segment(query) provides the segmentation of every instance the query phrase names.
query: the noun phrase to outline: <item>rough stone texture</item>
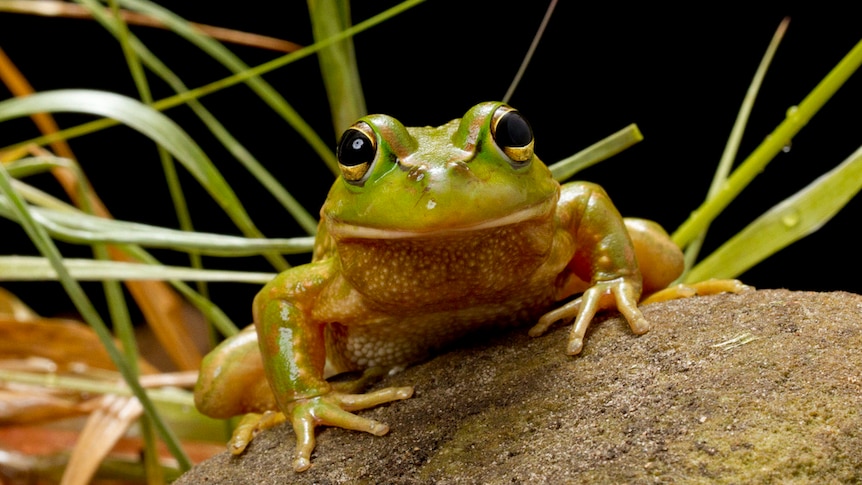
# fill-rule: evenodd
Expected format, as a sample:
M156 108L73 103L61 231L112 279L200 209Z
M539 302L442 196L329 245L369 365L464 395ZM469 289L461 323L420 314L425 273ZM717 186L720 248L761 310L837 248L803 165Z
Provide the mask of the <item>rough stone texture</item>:
M634 336L620 317L609 314L593 323L580 357L564 355L567 327L560 327L542 338L531 339L520 329L445 354L386 379L377 385L416 385L415 397L361 413L390 424L391 433L382 437L339 429L321 428L311 470L297 475L292 470L294 439L291 428L283 426L261 433L242 456L218 455L184 475L176 484L379 483L534 483L566 481L588 483L846 483L862 480L862 296L848 293L820 293L771 290L679 300L642 307L655 328L641 337Z

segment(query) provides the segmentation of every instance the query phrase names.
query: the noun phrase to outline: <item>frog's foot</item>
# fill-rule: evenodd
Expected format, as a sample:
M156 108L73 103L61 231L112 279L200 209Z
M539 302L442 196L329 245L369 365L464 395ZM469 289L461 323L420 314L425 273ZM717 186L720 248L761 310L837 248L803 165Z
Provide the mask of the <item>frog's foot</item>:
M406 399L413 395L413 387L392 387L364 394L350 394L334 391L322 395L293 402L287 411L290 417L297 440L294 464L294 470L298 472L306 470L311 466L310 457L315 445L314 428L319 425L325 425L366 432L379 436L386 434L390 430L387 424L361 417L349 412L372 407L392 401Z
M582 350L584 335L597 310L616 307L625 317L634 333L639 335L645 333L650 329L650 325L638 308L639 285L634 284L626 278L619 278L614 280L597 283L583 293L581 297L566 304L542 316L536 325L530 329L529 336L536 337L542 335L556 321L570 321L577 316L570 333L567 345L567 354L576 355Z
M256 435L261 431L275 426L287 420L285 416L282 412L267 411L263 414L253 413L249 413L244 416L234 431L228 445L228 449L235 455L241 454Z
M698 295L711 295L725 292L736 293L752 290L755 288L744 284L740 281L735 279L711 279L691 284L680 284L669 287L654 293L641 301L641 305L682 298L686 298Z

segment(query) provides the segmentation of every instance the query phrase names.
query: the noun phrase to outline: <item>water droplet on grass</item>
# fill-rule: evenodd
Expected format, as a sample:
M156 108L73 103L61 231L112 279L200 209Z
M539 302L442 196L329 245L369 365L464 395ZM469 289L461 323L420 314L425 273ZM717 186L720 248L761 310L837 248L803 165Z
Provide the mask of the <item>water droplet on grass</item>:
M781 221L784 226L789 229L794 227L799 224L800 220L800 215L797 210L793 210L786 213L781 216Z

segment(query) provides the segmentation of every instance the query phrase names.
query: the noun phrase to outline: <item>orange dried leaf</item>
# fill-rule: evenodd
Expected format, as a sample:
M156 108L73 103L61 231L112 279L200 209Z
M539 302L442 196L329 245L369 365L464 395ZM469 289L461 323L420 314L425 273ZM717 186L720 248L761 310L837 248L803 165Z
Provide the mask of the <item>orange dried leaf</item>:
M0 389L0 425L18 424L16 425L40 423L86 414L92 410L93 404L86 401L81 401L76 397L62 396L47 392L43 388L36 390L8 390Z
M0 317L0 354L5 359L25 359L35 357L48 359L56 365L59 373L82 364L92 368L115 370L114 365L95 333L86 325L72 320L39 318L34 320L21 321ZM141 359L141 370L145 373L154 373L157 369Z
M38 315L12 293L0 287L0 318L8 318L23 321L39 318Z
M99 398L100 404L89 417L70 458L62 478L61 485L86 485L91 481L100 464L127 430L142 415L143 409L137 398L111 395L106 395Z

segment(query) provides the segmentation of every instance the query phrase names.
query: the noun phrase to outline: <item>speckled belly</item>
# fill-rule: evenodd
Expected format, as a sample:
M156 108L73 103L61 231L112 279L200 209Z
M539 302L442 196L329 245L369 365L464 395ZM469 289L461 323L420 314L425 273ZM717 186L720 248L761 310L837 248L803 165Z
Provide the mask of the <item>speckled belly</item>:
M523 324L533 324L553 302L553 296L549 290L543 297L524 301L509 300L501 303L476 306L455 311L442 312L404 317L386 317L360 325L345 325L333 323L327 325L327 357L338 371L358 370L376 366L393 367L414 363L443 348L455 343L469 334Z

